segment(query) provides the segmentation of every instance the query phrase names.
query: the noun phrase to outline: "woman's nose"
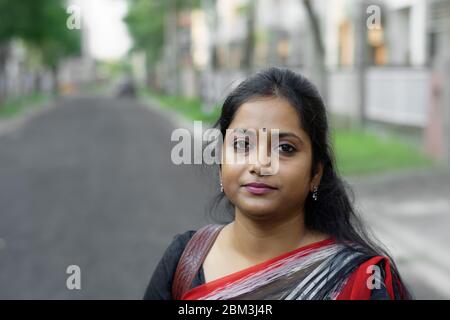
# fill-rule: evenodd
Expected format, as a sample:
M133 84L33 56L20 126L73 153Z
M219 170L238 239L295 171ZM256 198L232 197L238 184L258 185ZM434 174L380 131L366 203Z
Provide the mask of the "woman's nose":
M259 175L269 175L273 174L271 171L271 161L270 150L265 143L264 145L259 146L255 152L250 162L250 172L253 172Z

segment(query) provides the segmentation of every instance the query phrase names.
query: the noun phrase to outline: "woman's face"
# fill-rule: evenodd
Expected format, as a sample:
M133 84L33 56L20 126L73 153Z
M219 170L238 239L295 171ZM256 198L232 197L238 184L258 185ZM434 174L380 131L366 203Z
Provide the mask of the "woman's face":
M254 219L287 219L302 212L304 203L309 193L314 187L319 185L323 167L319 166L318 174L311 178L312 157L312 148L309 136L301 127L298 114L294 108L287 100L280 98L258 98L245 103L239 107L227 131L223 147L223 158L221 172L221 177L225 194L235 206L239 212ZM245 163L230 163L230 155L239 154L247 159L256 159L260 148L266 156L265 158L259 157L260 161L245 161ZM261 168L272 166L266 161L272 156L272 163L273 157L278 156L278 168L267 175L261 174ZM264 183L274 188L267 192L245 186L250 183ZM249 142L248 135L241 133L230 133L235 129L250 130L256 134L257 139L252 139L255 143ZM279 130L278 143L271 145L271 136L274 128ZM261 132L265 127L268 139L259 139L265 136Z

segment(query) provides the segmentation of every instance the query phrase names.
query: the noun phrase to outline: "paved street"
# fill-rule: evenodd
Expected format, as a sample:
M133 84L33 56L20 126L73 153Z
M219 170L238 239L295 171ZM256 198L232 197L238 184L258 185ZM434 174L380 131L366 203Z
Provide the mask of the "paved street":
M62 100L52 109L34 118L21 128L0 137L0 298L70 298L141 298L151 274L164 249L175 233L204 224L206 194L213 189L201 171L191 166L174 166L170 160L172 124L154 112L130 100L85 97ZM66 267L77 264L81 269L81 291L66 289Z
M407 281L416 297L422 299L450 299L450 233L448 232L450 224L450 167L441 167L432 169L410 170L394 173L386 173L368 178L350 180L356 195L358 209L362 212L364 217L377 236L386 246L394 256L403 277Z
M132 100L116 100L105 97L62 98L50 109L38 115L19 128L0 135L0 298L39 299L137 299L141 298L151 274L163 251L175 234L211 222L205 219L207 200L218 188L213 179L196 166L174 166L170 160L171 143L169 139L175 124L165 116ZM349 179L355 189L359 208L379 236L393 252L402 273L418 298L450 298L450 236L448 230L450 223L450 169L441 168L430 171L409 171L392 175L378 175L369 179ZM67 290L66 285L66 267L77 264L81 269L81 290Z

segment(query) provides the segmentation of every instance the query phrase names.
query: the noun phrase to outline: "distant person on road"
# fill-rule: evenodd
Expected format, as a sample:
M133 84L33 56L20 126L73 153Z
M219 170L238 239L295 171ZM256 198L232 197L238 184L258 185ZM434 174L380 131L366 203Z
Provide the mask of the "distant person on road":
M224 158L219 166L220 188L217 200L228 202L233 220L227 224L208 225L196 231L190 231L177 235L167 249L155 270L143 299L176 299L189 300L212 299L292 300L315 299L411 299L410 294L404 285L392 258L369 237L350 200L350 190L338 174L330 141L327 116L323 100L314 85L303 76L286 69L268 68L244 80L225 100L220 117L214 126L222 133L222 158L235 154L249 156L262 148L277 155L279 165L276 173L266 174L263 162L229 163ZM279 129L277 145L268 147L266 142L260 140L261 132L271 132ZM246 132L258 132L258 143L254 145Z
M119 86L118 90L117 95L119 98L123 97L128 98L132 98L136 97L136 90L134 82L131 76L127 76L122 82Z

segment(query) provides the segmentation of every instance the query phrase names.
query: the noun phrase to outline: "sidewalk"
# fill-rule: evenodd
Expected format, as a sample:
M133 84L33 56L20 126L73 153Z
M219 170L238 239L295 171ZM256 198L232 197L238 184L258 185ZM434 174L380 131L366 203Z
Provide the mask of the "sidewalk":
M141 97L140 96L139 101L163 117L167 119L173 124L174 128L184 128L189 130L193 135L194 129L194 120L187 119L178 113L174 111L164 107L155 99L149 96ZM207 128L202 128L205 129Z
M22 127L29 121L35 117L39 115L52 109L55 105L55 99L50 99L50 100L38 103L35 103L26 108L23 112L12 117L4 118L0 118L0 137L5 134L12 132Z
M354 188L357 208L379 239L387 247L394 257L403 276L417 299L450 299L450 235L448 231L450 226L450 166L440 166L426 169L401 171L362 178L349 178L348 181Z

